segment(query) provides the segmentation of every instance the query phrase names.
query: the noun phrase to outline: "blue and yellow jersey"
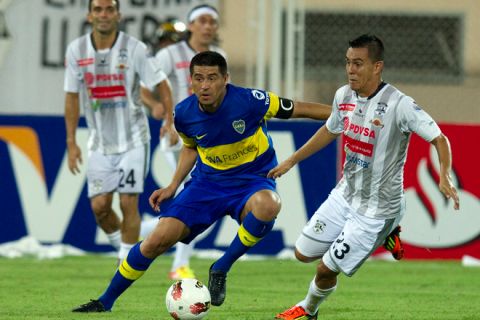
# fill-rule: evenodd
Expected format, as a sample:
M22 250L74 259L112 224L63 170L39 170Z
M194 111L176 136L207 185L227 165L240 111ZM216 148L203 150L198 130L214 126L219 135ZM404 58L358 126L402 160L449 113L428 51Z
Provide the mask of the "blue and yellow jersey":
M197 97L193 95L179 103L175 109L175 126L186 147L196 147L199 157L192 176L207 177L214 180L231 179L248 179L253 176L265 176L271 168L277 165L277 161L271 138L267 131L266 121L277 114L279 107L279 98L275 94L259 90L242 88L227 83L227 91L223 101L218 109L213 113L207 113L200 109Z

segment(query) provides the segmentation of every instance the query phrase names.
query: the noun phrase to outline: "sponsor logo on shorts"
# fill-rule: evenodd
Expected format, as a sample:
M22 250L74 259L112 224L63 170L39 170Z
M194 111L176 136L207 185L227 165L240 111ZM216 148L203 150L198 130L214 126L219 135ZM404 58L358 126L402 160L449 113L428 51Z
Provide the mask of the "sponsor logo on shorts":
M95 179L94 181L93 179L91 186L92 184L92 188L93 192L100 192L102 189L103 184L103 180L99 179Z
M313 230L315 233L320 234L324 232L325 230L326 225L323 221L317 220L314 225Z

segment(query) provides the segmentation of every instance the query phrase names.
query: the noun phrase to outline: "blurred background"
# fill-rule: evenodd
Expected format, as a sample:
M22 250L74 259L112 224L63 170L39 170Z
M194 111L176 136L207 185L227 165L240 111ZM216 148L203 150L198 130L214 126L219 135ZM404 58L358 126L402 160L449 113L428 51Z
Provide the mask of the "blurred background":
M408 206L402 236L407 243L406 258L438 258L459 259L466 255L480 257L480 182L478 140L480 136L480 109L476 104L480 97L480 2L468 0L383 1L285 0L218 0L214 1L176 0L121 0L122 29L155 48L159 27L166 22L186 22L186 14L195 4L208 3L218 8L220 15L220 46L227 52L232 82L239 85L269 90L286 97L330 104L337 88L345 83L344 58L349 40L363 33L375 33L384 40L386 51L384 79L415 99L440 125L451 141L454 158L454 179L461 197L462 209L457 214L437 191L438 167L428 144L416 138L412 139L405 175L405 188ZM65 131L63 117L63 90L64 56L67 43L88 31L86 18L88 0L0 0L0 204L0 244L30 235L43 243L64 243L89 251L110 251L106 238L96 228L86 195L85 176L71 176L65 164ZM274 230L253 252L259 254L280 255L291 250L302 227L335 184L338 177L341 157L335 144L303 164L278 184L285 205ZM275 120L270 126L279 156L282 160L300 146L320 127L321 123L302 121L288 123ZM151 215L145 198L155 189L169 181L171 173L165 171L166 163L157 147L159 138L152 134L152 164L140 210L146 219ZM222 221L206 232L196 247L207 250L226 248L237 227L229 221ZM78 136L79 144L86 146L86 128L82 119ZM151 121L152 132L157 132L160 123Z

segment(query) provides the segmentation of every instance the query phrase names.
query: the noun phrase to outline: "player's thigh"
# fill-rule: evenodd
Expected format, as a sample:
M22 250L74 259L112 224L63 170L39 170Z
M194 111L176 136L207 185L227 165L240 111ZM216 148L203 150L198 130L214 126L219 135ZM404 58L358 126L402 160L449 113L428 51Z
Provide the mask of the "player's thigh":
M378 247L383 244L386 237L391 229L395 219L383 220L369 218L355 213L351 213L348 218L344 228L332 244L327 253L323 257L323 261L326 266L333 271L342 272L348 276L352 276Z
M144 181L148 172L149 164L149 151L150 149L148 143L146 145L132 149L122 154L117 166L119 177L117 191L121 193L142 193L144 189Z
M344 215L346 209L339 203L335 201L334 196L330 195L328 199L320 206L304 227L296 242L296 250L303 256L311 258L318 258L323 256L329 249L332 243L337 239L338 235L342 232L346 219Z

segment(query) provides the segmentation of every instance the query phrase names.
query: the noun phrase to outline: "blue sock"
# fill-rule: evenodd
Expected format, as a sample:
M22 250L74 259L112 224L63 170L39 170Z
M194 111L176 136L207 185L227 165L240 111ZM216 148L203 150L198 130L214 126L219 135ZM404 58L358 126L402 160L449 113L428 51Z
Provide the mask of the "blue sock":
M249 212L244 219L240 227L236 236L229 247L221 258L214 263L211 270L220 270L226 272L228 272L235 261L237 260L246 252L266 235L273 227L275 220L265 222L257 219L252 212Z
M103 304L106 310L110 310L118 297L136 280L140 278L154 260L146 257L141 253L140 248L141 241L133 246L127 256L122 262L111 281L109 286L99 299Z

